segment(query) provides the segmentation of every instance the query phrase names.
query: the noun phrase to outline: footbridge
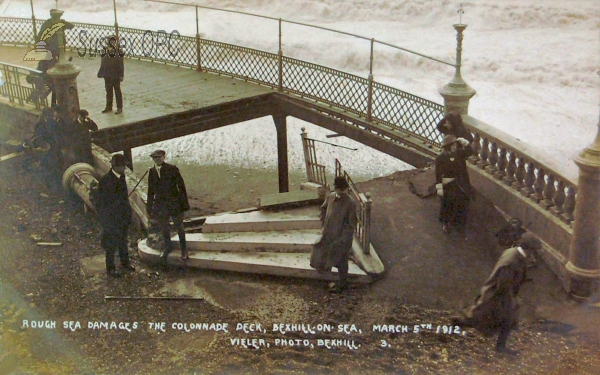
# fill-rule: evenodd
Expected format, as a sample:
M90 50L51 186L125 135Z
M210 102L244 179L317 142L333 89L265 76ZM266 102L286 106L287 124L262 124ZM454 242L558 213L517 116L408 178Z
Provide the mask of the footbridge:
M131 157L131 148L271 115L277 130L280 192L288 191L286 117L292 116L328 129L418 167L428 167L440 150L441 138L434 126L448 111L459 111L475 140L472 145L475 152L468 165L473 186L508 217L518 217L531 224L529 229L544 242L542 256L561 279L566 289L574 295L588 296L599 277L600 196L598 192L600 140L583 151L577 162L582 171L570 170L539 153L514 137L468 115L468 100L476 93L462 79L460 70L462 34L467 25L454 25L457 32L457 54L455 63L440 62L454 67L454 77L439 92L445 99L442 105L377 82L372 75L372 47L371 52L371 74L366 78L285 56L281 48L281 36L277 54L201 38L199 31L196 36L164 35L166 43L159 44L144 30L115 26L75 23L75 28L66 32L66 48L73 58L72 64L64 60L66 53L61 54L62 64L80 66L70 87L75 89L75 99L93 114L99 113L104 105L104 89L96 74L99 64L99 46L107 36L117 34L124 45L126 53L125 110L122 115L105 114L92 116L101 129L93 134L93 142L110 152L123 151ZM35 31L42 25L39 20L0 17L0 67L5 83L0 89L2 96L0 111L4 118L24 118L49 104L34 82L41 77L36 61L23 61L23 56L33 48Z

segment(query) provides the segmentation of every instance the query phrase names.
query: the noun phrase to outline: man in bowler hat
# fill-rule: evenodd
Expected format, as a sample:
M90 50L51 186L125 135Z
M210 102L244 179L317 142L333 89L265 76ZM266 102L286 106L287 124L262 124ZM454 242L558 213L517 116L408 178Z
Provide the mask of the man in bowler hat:
M533 252L541 248L541 242L530 233L525 233L521 238L519 245L505 250L496 264L491 274L482 287L473 305L463 310L460 317L454 318L453 324L476 328L485 335L498 334L496 351L512 354L517 354L506 347L506 342L512 329L516 327L518 322L518 317L517 313L519 308L517 300L517 296L522 285L527 281L527 269L528 259L533 256Z
M348 262L352 250L353 236L357 223L356 212L356 205L354 200L348 193L349 184L343 176L337 176L334 181L334 187L335 191L329 194L321 207L320 217L323 224L322 237L313 247L310 260L311 267L315 268L319 273L330 272L332 267L338 268L339 283L330 285L331 292L341 292L347 288L348 284L348 273L349 267Z
M173 249L170 233L169 219L171 219L177 229L178 233L181 251L181 257L184 262L189 258L187 250L185 230L183 224L183 213L190 209L185 184L178 168L165 162L165 151L161 150L156 150L151 155L155 165L149 169L148 185L147 212L151 217L156 219L164 238L166 246L165 250L161 257L162 262L166 263L168 255Z
M118 252L122 268L129 271L136 270L130 263L127 246L127 233L132 217L132 210L129 203L127 186L125 178L126 160L124 154L114 154L111 160L111 169L107 174L102 177L98 183L95 202L96 210L102 226L103 230L101 238L101 244L106 252L106 269L108 277L119 277L120 273L115 269L114 254Z

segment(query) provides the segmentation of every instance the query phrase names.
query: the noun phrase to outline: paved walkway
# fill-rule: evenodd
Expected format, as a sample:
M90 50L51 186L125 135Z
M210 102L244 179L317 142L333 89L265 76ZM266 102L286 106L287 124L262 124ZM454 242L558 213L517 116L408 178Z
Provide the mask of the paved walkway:
M465 237L450 235L443 232L437 218L439 210L439 200L436 196L423 199L409 192L407 176L400 172L393 175L358 184L360 190L371 192L373 198L372 241L386 269L386 277L372 285L372 292L385 298L399 298L407 303L453 311L457 311L461 301L466 304L471 303L504 249L497 244L494 233L506 223L503 218L488 201L481 197L471 202L469 219ZM587 303L581 304L569 300L557 276L553 274L543 261L539 260L536 267L528 272L534 281L524 285L520 297L522 301L521 316L523 321L546 321L553 330L566 330L573 334L583 333L600 341L600 293L593 296Z

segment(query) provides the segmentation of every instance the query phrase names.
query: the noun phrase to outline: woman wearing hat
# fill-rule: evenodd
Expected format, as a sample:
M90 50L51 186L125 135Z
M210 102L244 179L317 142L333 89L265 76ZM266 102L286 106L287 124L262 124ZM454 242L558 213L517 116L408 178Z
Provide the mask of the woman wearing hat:
M435 160L436 190L441 199L441 205L439 219L443 225L443 230L448 233L452 230L460 232L464 232L468 214L468 206L472 191L466 164L466 160L473 152L468 140L451 135L446 135L443 140L442 145L443 152L437 156Z

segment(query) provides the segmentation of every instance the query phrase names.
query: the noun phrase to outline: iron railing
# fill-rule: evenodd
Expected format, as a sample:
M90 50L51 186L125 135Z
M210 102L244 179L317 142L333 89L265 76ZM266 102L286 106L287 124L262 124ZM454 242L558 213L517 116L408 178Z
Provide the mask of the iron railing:
M376 123L384 124L393 129L410 133L433 146L442 141L432 125L443 117L443 106L389 86L361 77L323 66L285 56L281 53L272 53L210 40L173 33L169 34L131 28L119 27L119 39L127 57L177 65L229 76L278 89L285 92L312 99L360 116ZM74 28L66 31L66 48L76 51L79 56L96 55L106 43L106 37L116 34L114 26L74 23ZM32 20L19 18L1 17L0 22L0 44L33 45L34 41ZM39 28L43 21L35 21Z
M47 97L49 91L44 82L43 73L40 71L23 67L16 65L0 62L0 70L4 83L0 88L0 95L8 98L11 103L17 103L20 105L28 104L40 109L48 106Z
M229 76L263 85L289 93L321 102L399 131L405 132L420 139L430 145L439 146L442 138L434 126L443 116L443 109L441 105L374 81L371 76L364 78L323 66L285 56L280 52L274 53L203 39L199 35L192 37L119 27L119 36L128 57L172 64ZM538 155L534 156L494 135L492 131L472 121L466 124L475 135L474 147L477 155L473 161L515 188L540 204L540 209L549 210L558 218L568 223L572 221L576 198L576 181L564 171L558 171ZM74 29L66 31L67 48L77 51L79 55L99 52L102 42L107 36L116 34L114 26L75 23ZM31 96L35 86L24 81L27 75L37 76L39 72L22 68L2 68L7 82L0 92L12 101L34 104L39 107L47 105L47 101L36 102ZM33 21L29 19L2 17L0 21L0 44L33 45ZM318 178L319 171L314 170L314 178ZM35 21L39 28L41 21Z
M357 204L356 210L357 220L356 234L358 239L365 254L370 254L370 238L371 216L371 206L372 202L370 193L363 194L358 189L347 172L343 168L338 159L335 159L335 177L343 176L348 181L349 185L349 193L354 199Z

